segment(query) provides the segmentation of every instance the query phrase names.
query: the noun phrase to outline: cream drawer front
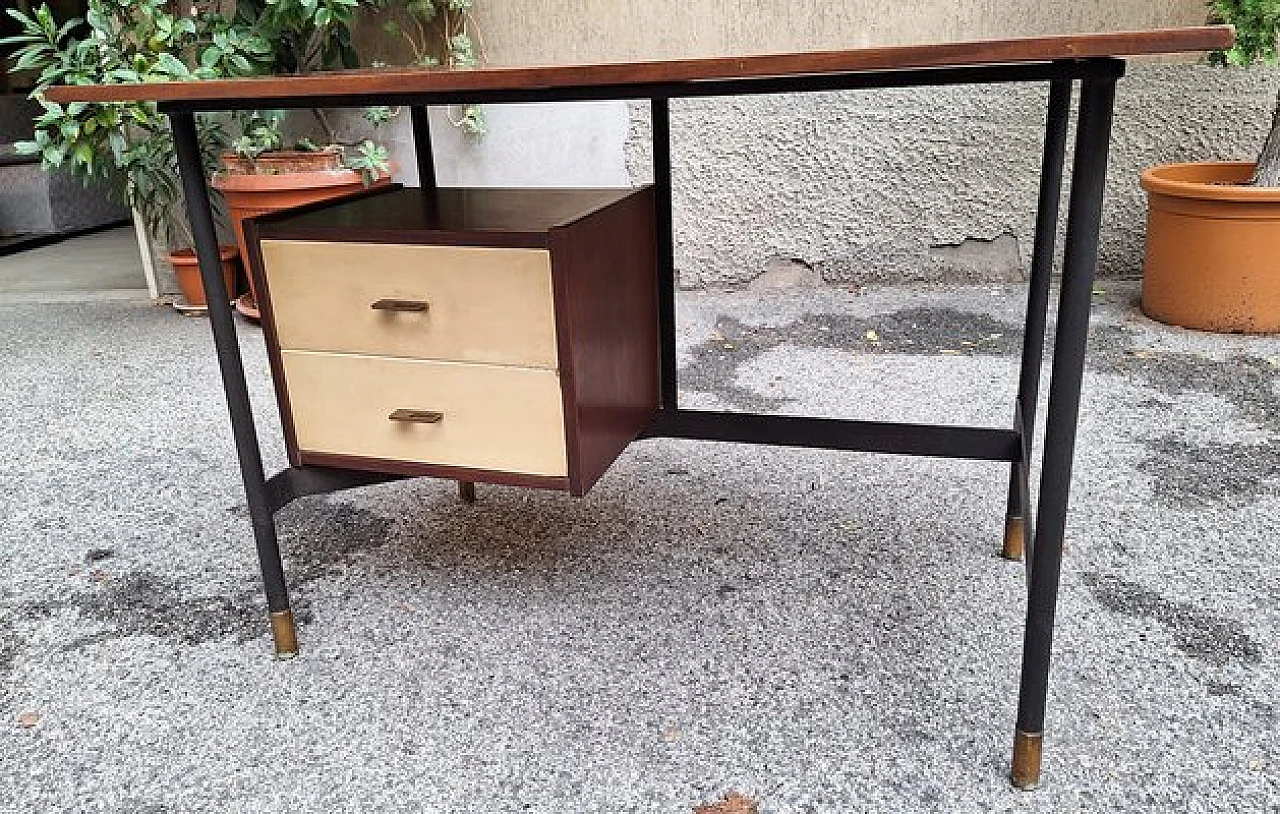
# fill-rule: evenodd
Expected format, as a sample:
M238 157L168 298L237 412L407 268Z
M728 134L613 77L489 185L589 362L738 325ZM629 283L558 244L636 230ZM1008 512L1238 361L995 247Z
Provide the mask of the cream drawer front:
M559 375L551 370L292 351L283 351L282 358L298 446L302 452L316 452L548 476L567 476L566 446ZM437 424L390 420L389 415L400 410L442 413Z
M334 243L264 240L260 247L281 349L343 352L398 357L482 362L551 368L557 367L556 338L549 251L544 250L390 244ZM408 308L425 306L425 310L378 310L372 304L383 300L383 307Z

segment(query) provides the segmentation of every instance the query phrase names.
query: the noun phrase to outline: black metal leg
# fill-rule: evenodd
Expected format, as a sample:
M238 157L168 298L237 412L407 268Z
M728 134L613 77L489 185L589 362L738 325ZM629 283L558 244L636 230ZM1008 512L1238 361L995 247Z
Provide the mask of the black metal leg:
M419 186L424 189L433 189L437 187L437 182L429 117L429 109L425 106L415 106L410 107L411 119L419 179Z
M285 659L297 654L297 639L278 544L273 514L264 476L262 461L228 295L221 273L218 244L194 119L190 113L175 113L170 116L186 204L194 238L225 393L269 607L273 637L277 655Z
M1017 722L1011 779L1018 788L1033 789L1039 785L1042 740L1052 640L1071 474L1098 243L1115 88L1115 79L1088 79L1082 86L1062 285L1060 296L1035 541L1031 554L1030 575Z
M468 481L458 481L459 499L465 503L471 504L476 502L477 498L476 493L476 483Z
M655 97L651 100L656 228L658 275L658 307L660 350L660 374L661 406L664 413L673 414L678 407L677 359L675 337L676 326L674 294L675 290L675 274L672 199L670 112L669 99Z
M1035 236L1030 278L1017 402L1021 431L1030 434L1034 432L1053 263L1055 251L1070 106L1073 84L1072 80L1054 80L1050 86ZM1015 561L1022 558L1028 529L1022 495L1025 487L1023 477L1029 469L1031 461L1011 466L1004 541L1002 557Z

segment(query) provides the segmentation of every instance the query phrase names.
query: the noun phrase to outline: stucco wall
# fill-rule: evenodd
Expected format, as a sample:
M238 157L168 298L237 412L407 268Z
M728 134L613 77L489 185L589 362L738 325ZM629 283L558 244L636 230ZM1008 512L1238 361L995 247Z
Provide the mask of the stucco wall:
M1073 0L1067 3L1033 0L899 0L891 4L869 0L771 0L609 0L479 0L475 13L486 54L492 64L570 63L815 50L1073 32L1135 29L1203 24L1205 17L1204 0Z
M1030 249L1037 189L1045 89L1005 85L998 89L952 88L674 102L677 264L684 287L742 285L779 260L799 259L833 282L879 279L1009 279L1022 275ZM963 0L953 3L906 0L887 13L882 4L820 0L762 4L753 0L618 0L607 5L580 0L481 0L475 9L482 45L490 64L561 63L797 50L1198 24L1205 18L1202 0L1045 3L1041 0ZM1146 205L1135 180L1142 167L1177 158L1252 157L1269 119L1277 73L1213 69L1202 65L1135 63L1120 88L1103 240L1101 274L1136 274L1140 269ZM440 183L464 185L613 185L649 179L647 109L640 105L596 104L489 107L490 134L479 140L464 138L434 111ZM398 179L416 184L406 115L381 134L399 165Z
M681 284L687 287L741 285L760 275L772 261L796 259L812 267L831 283L885 280L1016 279L1024 273L1032 242L1046 90L1035 86L1008 86L995 90L963 87L673 102L676 252ZM1268 125L1280 74L1274 70L1230 70L1184 64L1132 66L1119 88L1102 237L1100 274L1125 275L1140 273L1145 226L1145 200L1136 180L1143 167L1174 160L1253 158ZM628 165L637 181L651 178L647 110L636 106L628 146Z

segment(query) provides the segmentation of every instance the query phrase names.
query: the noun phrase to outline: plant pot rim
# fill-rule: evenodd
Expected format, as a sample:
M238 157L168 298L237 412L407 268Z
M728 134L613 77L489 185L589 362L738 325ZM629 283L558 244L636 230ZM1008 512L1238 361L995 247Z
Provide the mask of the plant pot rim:
M1231 202L1280 202L1280 188L1244 186L1234 182L1246 181L1252 174L1255 162L1189 162L1153 166L1141 172L1140 183L1142 188L1149 193L1179 198Z
M331 145L314 150L288 150L284 149L264 151L254 158L250 158L239 153L234 150L224 150L220 153L221 157L236 160L250 161L269 160L273 158L290 159L308 156L335 154L340 154L344 151L340 146Z
M182 264L199 263L194 248L184 248L171 251L168 256L171 262ZM219 245L220 260L226 262L236 258L239 254L239 250L237 246L225 245Z
M349 169L300 172L289 172L273 174L232 174L221 172L215 173L212 178L212 186L223 192L266 192L304 188L322 188L340 186L361 182L362 178L359 172ZM384 174L374 183L378 183L391 176Z

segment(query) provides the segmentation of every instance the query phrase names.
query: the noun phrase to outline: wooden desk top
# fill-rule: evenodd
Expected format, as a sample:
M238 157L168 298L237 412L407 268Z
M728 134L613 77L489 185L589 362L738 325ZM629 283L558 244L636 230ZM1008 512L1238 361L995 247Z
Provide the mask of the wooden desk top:
M213 110L219 101L237 102L261 100L267 108L272 100L398 94L595 87L618 88L620 98L626 98L625 87L652 84L865 72L898 69L954 67L1193 52L1230 48L1234 41L1234 29L1228 25L1142 31L1068 35L773 55L534 67L490 67L464 70L418 69L340 71L298 76L277 76L191 82L50 87L46 95L54 102L167 101L202 101Z

